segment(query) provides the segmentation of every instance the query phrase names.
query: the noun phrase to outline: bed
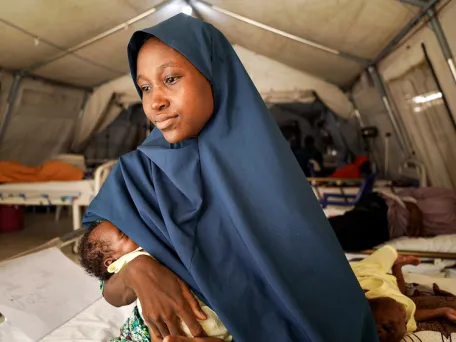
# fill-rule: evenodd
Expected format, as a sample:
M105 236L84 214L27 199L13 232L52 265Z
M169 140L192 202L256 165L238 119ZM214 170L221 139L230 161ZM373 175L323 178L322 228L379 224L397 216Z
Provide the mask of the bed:
M59 213L62 206L68 206L72 208L73 226L74 231L80 227L81 213L81 207L88 206L100 188L110 171L117 161L109 161L96 168L91 179L76 181L46 182L24 183L16 183L0 184L0 204L11 205L38 206L57 206Z
M425 258L440 259L447 259L456 260L456 234L449 235L444 235L427 238L422 237L418 238L403 237L389 241L388 243L397 249L402 255L412 255ZM323 209L327 217L341 215L350 208L329 207L324 209ZM362 251L368 254L373 253L373 250Z

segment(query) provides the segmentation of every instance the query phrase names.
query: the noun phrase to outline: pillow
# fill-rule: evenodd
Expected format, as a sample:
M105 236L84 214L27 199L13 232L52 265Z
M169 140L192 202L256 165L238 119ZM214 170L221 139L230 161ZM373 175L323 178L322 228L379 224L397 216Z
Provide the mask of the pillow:
M402 342L424 342L422 341L431 342L447 342L455 341L456 339L456 333L450 334L452 335L447 338L439 332L429 331L419 331L421 332L417 332L406 335L402 340Z

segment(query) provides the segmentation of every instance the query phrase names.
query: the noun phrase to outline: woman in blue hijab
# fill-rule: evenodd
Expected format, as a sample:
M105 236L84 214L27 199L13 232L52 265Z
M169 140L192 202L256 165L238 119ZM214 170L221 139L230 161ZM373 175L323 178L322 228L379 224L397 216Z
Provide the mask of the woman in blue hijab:
M182 13L152 28L134 33L128 47L129 64L134 83L142 99L144 111L156 128L138 149L122 157L91 204L84 219L85 226L96 220L109 220L159 261L138 257L105 284L105 298L118 305L131 301L137 296L141 300L144 318L156 336L178 335L178 320L184 320L196 336L199 332L194 317L203 318L181 280L217 313L237 342L258 341L290 342L301 341L376 342L377 338L374 322L366 299L308 183L280 131L227 39L212 26Z

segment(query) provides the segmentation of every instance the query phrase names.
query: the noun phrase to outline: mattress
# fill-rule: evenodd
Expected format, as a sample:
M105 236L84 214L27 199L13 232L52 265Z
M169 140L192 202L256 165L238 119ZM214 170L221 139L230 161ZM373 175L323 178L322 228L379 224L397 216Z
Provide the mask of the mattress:
M391 245L400 251L417 251L421 252L444 253L452 253L456 254L456 233L451 235L443 235L435 237L429 238L415 238L403 237L393 240L389 241L388 244Z

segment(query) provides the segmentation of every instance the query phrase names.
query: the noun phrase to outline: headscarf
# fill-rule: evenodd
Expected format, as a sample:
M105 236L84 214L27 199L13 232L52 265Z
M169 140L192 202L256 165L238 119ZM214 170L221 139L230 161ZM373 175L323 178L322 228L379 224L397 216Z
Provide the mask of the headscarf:
M216 311L237 342L250 341L308 341L371 342L377 340L374 324L366 299L306 179L275 122L228 40L214 27L184 14L180 14L154 27L134 33L128 47L129 62L134 83L136 79L136 63L139 50L147 37L154 36L186 57L211 82L214 98L214 114L197 138L174 144L168 144L159 130L154 130L138 149L122 157L89 207L84 219L85 224L103 218L111 222L185 281L198 296Z

